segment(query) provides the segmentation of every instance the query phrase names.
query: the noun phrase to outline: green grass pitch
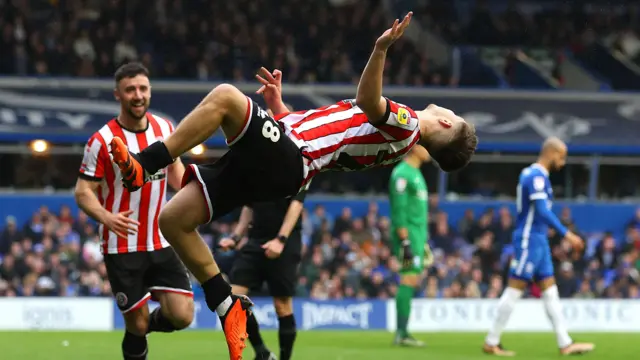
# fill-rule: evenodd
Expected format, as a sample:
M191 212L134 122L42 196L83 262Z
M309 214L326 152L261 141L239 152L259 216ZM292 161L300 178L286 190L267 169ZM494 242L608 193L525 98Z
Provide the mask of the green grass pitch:
M461 360L490 359L480 351L484 336L480 333L427 333L415 335L427 343L427 347L420 349L391 347L392 334L385 332L343 332L315 331L299 333L293 358L303 360L411 360L416 359ZM122 333L118 332L0 332L0 360L68 360L121 359L120 344ZM189 331L170 334L153 334L149 336L150 350L149 359L158 360L193 359L229 359L222 332ZM590 333L573 335L575 341L588 341L596 343L596 351L581 358L593 360L620 359L640 359L640 334L612 333ZM553 334L506 333L503 338L504 345L517 352L517 359L530 360L560 359ZM277 353L277 332L264 331L264 339L268 346ZM243 358L251 360L255 357L249 345Z

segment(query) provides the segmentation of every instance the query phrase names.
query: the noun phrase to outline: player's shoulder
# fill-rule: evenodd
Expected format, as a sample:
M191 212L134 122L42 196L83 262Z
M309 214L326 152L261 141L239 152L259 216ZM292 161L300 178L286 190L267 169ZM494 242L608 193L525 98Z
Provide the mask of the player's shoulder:
M116 126L120 127L115 118L110 120L106 123L99 129L92 134L87 141L87 146L91 146L93 143L98 142L104 145L112 139L114 135L113 132L113 127Z
M545 177L546 177L546 175L539 167L534 165L529 166L525 168L521 171L521 178L525 179L529 179L540 176Z
M398 116L405 115L409 116L417 119L417 115L415 111L410 107L402 103L396 101L387 97L384 98L388 101L387 102L389 107L389 110L393 113L400 115Z
M538 167L533 165L523 169L520 178L520 183L530 185L528 186L533 186L535 190L539 191L544 189L547 185L547 178L545 172Z

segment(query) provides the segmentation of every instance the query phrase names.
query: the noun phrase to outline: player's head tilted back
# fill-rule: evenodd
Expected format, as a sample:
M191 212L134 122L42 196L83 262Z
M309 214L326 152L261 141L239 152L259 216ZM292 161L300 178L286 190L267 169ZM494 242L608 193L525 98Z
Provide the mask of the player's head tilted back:
M550 171L557 171L561 169L565 166L568 153L567 145L560 139L556 137L549 137L544 142L541 149L539 162L544 166Z
M114 95L116 99L121 105L121 114L125 114L135 120L140 120L144 118L150 104L151 92L151 88L149 78L149 70L143 65L136 62L132 62L120 66L115 73L115 84Z
M416 112L420 121L421 144L425 147L431 156L438 164L443 171L449 172L459 170L465 167L470 161L476 149L478 141L474 126L468 123L462 118L449 109L431 104L426 109Z

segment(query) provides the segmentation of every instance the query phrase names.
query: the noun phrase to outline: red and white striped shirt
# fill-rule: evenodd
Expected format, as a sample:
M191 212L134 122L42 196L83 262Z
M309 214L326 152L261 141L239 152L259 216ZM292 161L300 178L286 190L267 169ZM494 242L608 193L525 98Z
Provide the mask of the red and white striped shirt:
M354 100L346 100L317 109L281 114L275 117L284 127L286 134L300 147L311 162L305 172L305 178L302 186L305 187L317 173L325 171L356 171L374 167L387 166L398 163L420 139L419 121L416 113L406 106L388 99L389 109L385 123L375 126L370 123L362 110L356 105Z
M84 156L80 171L82 177L88 177L101 182L98 191L98 198L105 209L113 213L118 213L132 209L134 211L129 217L140 222L137 234L129 234L127 238L119 237L114 233L109 231L104 225L100 225L99 235L102 241L102 253L115 254L157 250L168 247L168 243L161 233L158 226L158 217L161 209L166 202L167 180L167 169L162 169L147 183L138 191L131 193L124 188L119 169L112 162L109 150L109 145L114 136L122 138L133 153L137 153L155 142L167 137L173 132L174 128L171 122L147 112L148 128L144 131L132 132L122 128L115 118L111 120L90 138L85 148Z

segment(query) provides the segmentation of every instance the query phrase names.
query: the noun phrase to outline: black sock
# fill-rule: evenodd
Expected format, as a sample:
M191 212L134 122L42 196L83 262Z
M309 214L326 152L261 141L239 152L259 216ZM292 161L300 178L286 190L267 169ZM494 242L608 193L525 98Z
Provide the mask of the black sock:
M148 332L163 332L167 333L172 332L178 330L162 313L160 307L158 307L149 315L149 321Z
M166 146L161 140L152 144L139 153L138 155L140 163L145 170L150 174L153 175L159 170L168 166L173 163L173 159L170 154Z
M293 314L282 317L279 318L279 330L278 334L280 347L280 356L279 360L290 360L292 353L293 347L296 337L297 332L295 319Z
M205 295L205 299L208 307L211 311L216 312L217 307L231 295L231 287L223 278L221 272L213 277L201 284ZM218 314L218 316L223 316L226 314Z
M249 338L251 344L254 349L256 354L267 353L269 352L268 348L265 345L261 336L258 322L253 313L249 313L247 319L247 331Z
M147 360L147 341L146 336L139 336L131 333L125 330L125 335L122 344L122 349L124 360Z

